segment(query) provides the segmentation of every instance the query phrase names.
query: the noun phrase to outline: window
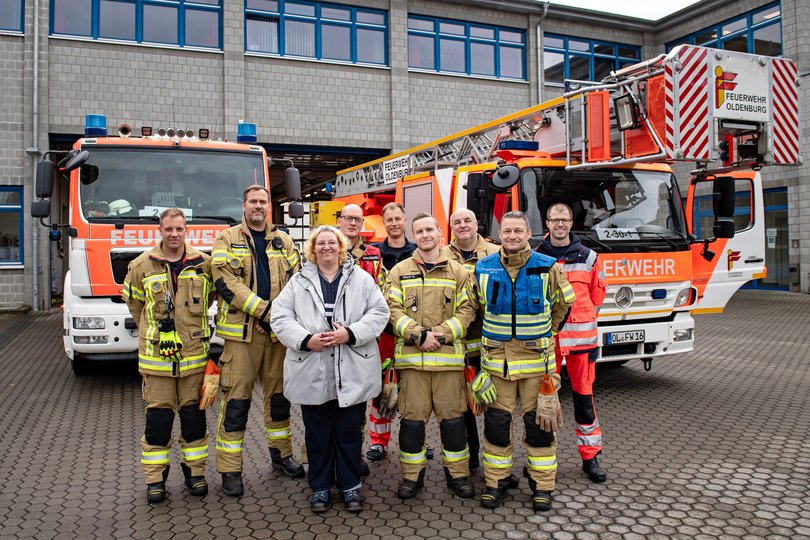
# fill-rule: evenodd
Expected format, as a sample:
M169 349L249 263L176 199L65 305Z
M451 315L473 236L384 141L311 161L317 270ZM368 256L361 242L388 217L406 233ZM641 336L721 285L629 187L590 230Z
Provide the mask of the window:
M608 76L610 72L635 63L639 62L641 58L641 50L639 46L600 41L544 33L543 42L544 47L543 51L544 83L549 84L563 84L566 79L578 80L599 81Z
M667 53L677 45L685 43L741 52L771 56L778 56L782 54L781 8L777 2L701 30L668 43L666 47Z
M222 5L220 0L51 0L51 35L83 36L91 39L105 39L201 48L221 49Z
M387 37L387 13L383 11L358 8L333 4L279 0L246 0L246 51L351 63L388 65Z
M410 68L431 71L500 78L526 80L525 61L526 57L525 32L521 30L474 24L458 21L412 16L408 17L408 60Z
M23 26L23 0L0 0L0 30L5 31L11 31L22 32Z
M23 188L19 186L0 186L0 265L18 265L23 264L22 255L23 221Z

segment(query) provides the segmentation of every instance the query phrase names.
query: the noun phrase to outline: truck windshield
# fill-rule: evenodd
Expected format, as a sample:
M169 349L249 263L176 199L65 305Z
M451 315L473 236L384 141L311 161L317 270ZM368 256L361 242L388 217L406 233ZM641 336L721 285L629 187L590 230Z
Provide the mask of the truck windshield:
M626 169L606 169L587 171L567 171L557 168L524 169L521 183L526 213L533 231L532 244L538 244L547 231L545 218L547 207L559 202L567 204L572 208L574 221L571 231L579 236L585 244L599 251L667 251L688 249L689 242L686 231L681 200L674 176L669 172Z
M241 221L243 189L252 184L265 185L266 165L260 153L207 150L149 148L130 149L114 147L85 147L90 153L90 158L79 170L80 202L83 214L89 222L106 222L126 220L139 221L155 221L162 211L171 207L181 208L189 221L214 221L235 223Z

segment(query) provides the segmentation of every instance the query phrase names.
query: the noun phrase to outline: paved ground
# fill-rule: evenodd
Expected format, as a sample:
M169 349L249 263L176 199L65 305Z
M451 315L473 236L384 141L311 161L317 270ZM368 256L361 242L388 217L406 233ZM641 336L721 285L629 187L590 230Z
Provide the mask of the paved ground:
M143 428L139 378L133 367L107 367L94 376L75 378L61 350L59 314L0 315L0 508L0 538L200 538L223 537L290 538L565 538L716 537L787 538L810 537L810 453L805 446L810 437L810 295L745 291L736 295L725 314L699 317L697 352L655 364L648 374L639 363L599 370L596 399L606 441L604 459L610 478L606 484L592 485L580 472L568 406L567 428L561 435L558 481L554 511L536 516L528 509L529 493L525 481L503 507L494 512L481 509L476 501L454 499L443 484L440 461L429 461L426 488L415 500L402 503L393 496L399 478L395 452L373 468L364 488L369 509L355 517L338 508L317 517L309 511L306 482L282 478L270 471L268 455L260 435L258 407L251 411L245 469L246 494L240 501L222 496L212 460L209 464L210 495L201 500L185 494L175 452L167 503L150 507L145 501L137 444ZM428 439L438 447L438 432L434 421ZM297 447L302 439L300 417L295 417ZM473 478L479 491L484 484L480 473ZM517 451L517 463L525 461L525 451Z

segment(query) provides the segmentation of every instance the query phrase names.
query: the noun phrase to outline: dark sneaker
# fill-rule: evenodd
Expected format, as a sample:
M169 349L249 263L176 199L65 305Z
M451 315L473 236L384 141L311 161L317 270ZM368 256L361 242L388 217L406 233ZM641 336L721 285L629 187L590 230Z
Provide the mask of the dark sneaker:
M372 444L366 454L366 456L370 461L374 462L382 460L386 454L386 450L384 446L380 444Z
M350 512L356 513L361 511L363 509L363 505L364 499L357 490L347 490L343 492L344 502L345 509Z
M282 472L292 478L296 478L304 476L305 472L303 467L297 459L291 455L285 458L282 458L279 450L275 448L270 448L271 461L273 470Z
M228 496L241 497L244 492L243 484L241 474L240 472L230 472L226 473L222 473L222 485L224 494Z
M316 513L321 513L327 511L329 507L329 502L330 494L328 490L314 492L310 499L310 506L312 511Z
M536 512L549 511L552 507L552 496L550 492L542 491L534 491L532 498L532 509Z
M598 461L598 456L588 460L583 460L582 469L587 475L592 482L599 483L606 481L607 475L605 470Z
M156 483L147 484L147 501L150 503L159 503L164 501L166 497L165 482L161 481Z

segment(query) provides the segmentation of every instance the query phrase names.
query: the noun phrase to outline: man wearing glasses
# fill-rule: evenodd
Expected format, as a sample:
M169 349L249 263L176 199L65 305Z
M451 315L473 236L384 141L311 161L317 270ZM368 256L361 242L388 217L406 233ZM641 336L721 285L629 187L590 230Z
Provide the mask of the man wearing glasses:
M547 211L547 226L550 232L536 250L557 259L577 295L568 321L557 336L556 355L565 359L573 394L575 429L579 452L583 461L582 469L593 482L604 482L608 476L596 457L602 452L602 435L593 400L593 383L595 379L595 364L598 354L598 332L597 323L598 311L606 295L606 286L602 269L595 252L582 245L578 237L572 233L573 213L570 207L562 203L552 204Z

